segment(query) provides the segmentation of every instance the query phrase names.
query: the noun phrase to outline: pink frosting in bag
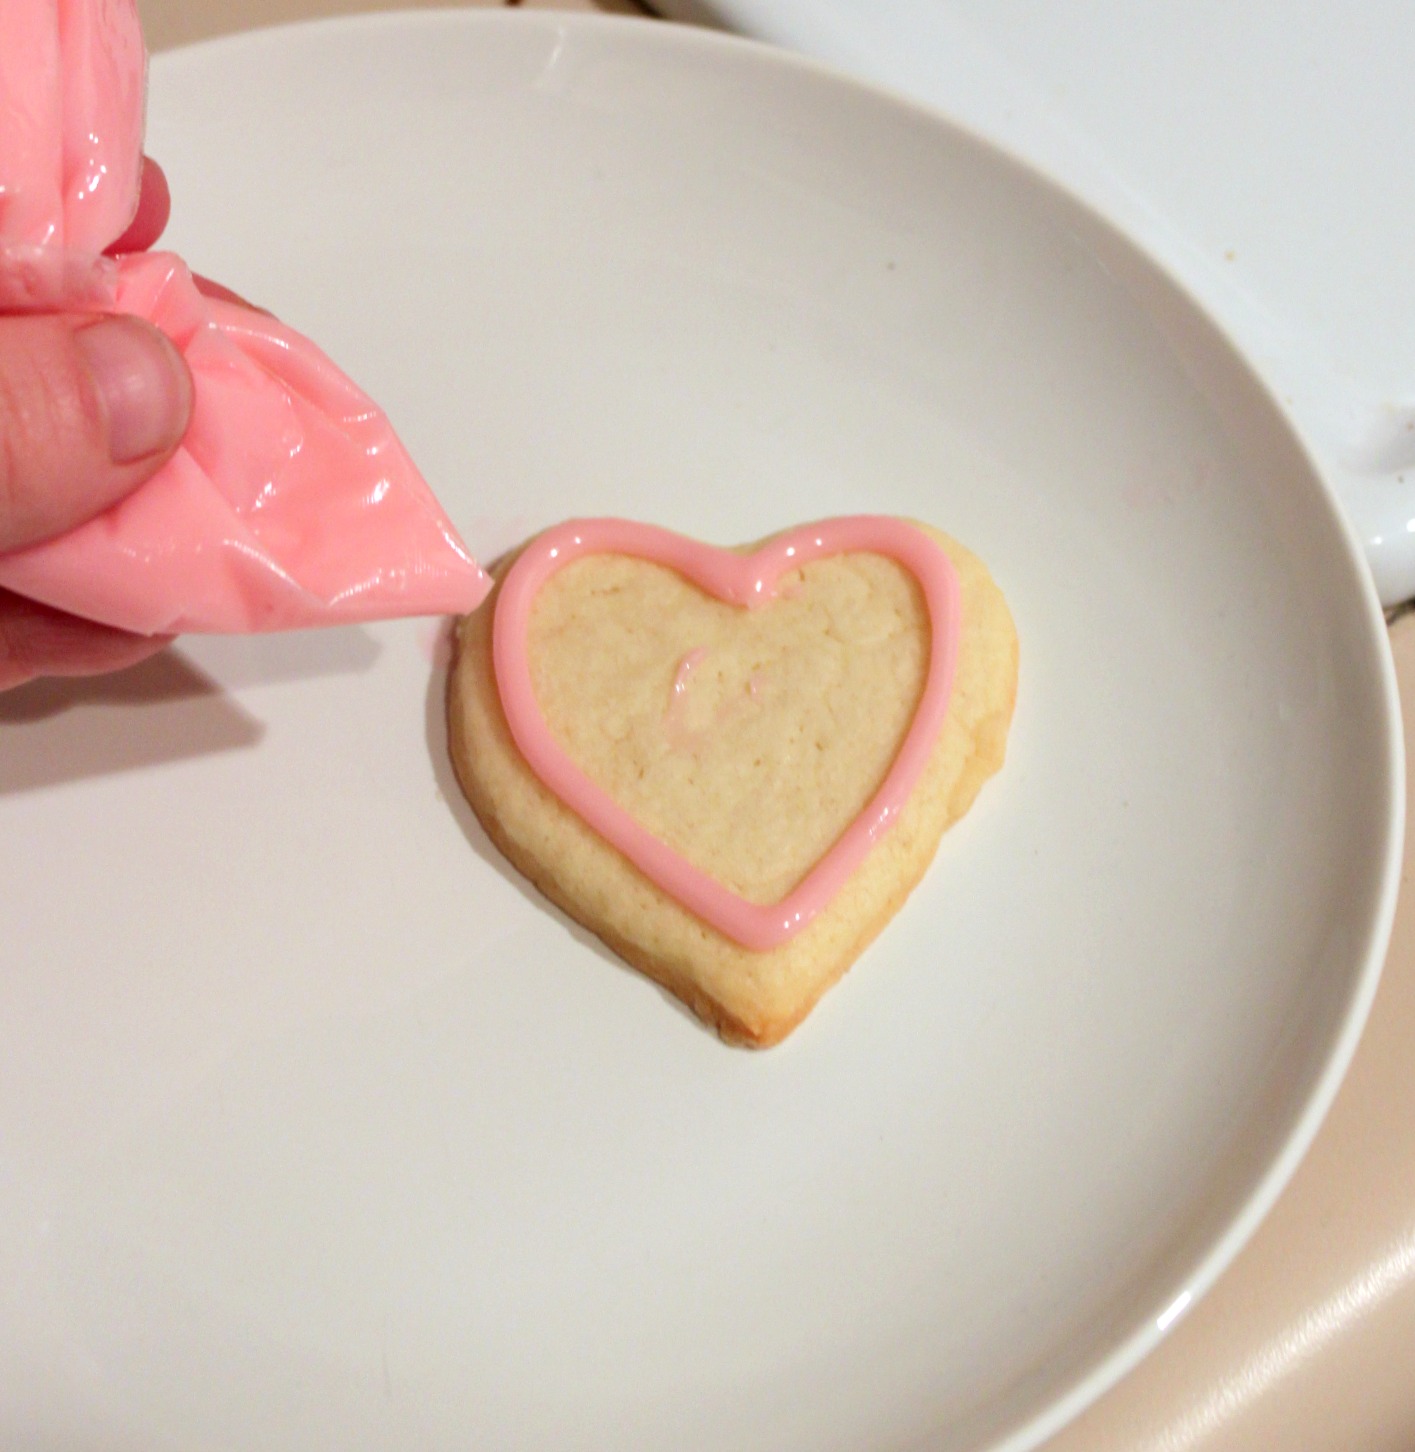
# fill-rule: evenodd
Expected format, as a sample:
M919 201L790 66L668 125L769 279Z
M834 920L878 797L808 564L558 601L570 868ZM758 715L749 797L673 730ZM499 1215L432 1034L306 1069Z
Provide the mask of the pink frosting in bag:
M65 249L81 254L96 255L120 236L134 214L140 178L145 54L133 0L0 0L0 138L0 238L8 245Z
M146 317L169 335L185 356L195 384L193 421L178 453L150 481L99 517L58 539L0 557L0 585L76 614L139 633L236 632L285 629L397 616L469 611L490 588L380 410L309 341L267 316L199 293L184 262L170 253L101 255L128 227L139 195L145 54L133 0L0 0L0 311L39 307L96 308Z

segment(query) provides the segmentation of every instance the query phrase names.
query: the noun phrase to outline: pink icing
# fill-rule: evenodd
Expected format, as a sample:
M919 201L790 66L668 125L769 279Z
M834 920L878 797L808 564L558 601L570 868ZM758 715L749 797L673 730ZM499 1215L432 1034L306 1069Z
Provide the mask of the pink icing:
M685 655L678 665L672 687L672 698L670 704L670 709L679 704L686 694L692 673L707 657L709 651L704 647L696 647Z
M703 647L696 647L685 655L678 664L672 685L668 704L664 714L664 729L670 744L674 749L689 751L698 749L704 742L703 734L690 731L685 723L686 698L693 672L706 658L709 652Z
M266 315L200 294L181 259L164 252L121 257L118 308L152 319L185 355L196 385L193 421L175 457L142 487L103 514L57 539L0 556L0 585L78 615L146 634L268 631L410 615L459 613L475 607L490 585L453 530L382 412L310 342Z
M0 0L0 311L38 307L107 309L145 318L164 330L185 356L194 384L193 423L175 456L133 494L89 523L55 540L0 556L0 585L71 613L144 634L279 630L400 616L465 612L479 603L490 586L398 440L385 414L308 340L262 313L201 294L184 262L169 253L100 256L124 233L135 213L140 191L145 57L134 0Z
M948 710L958 650L961 614L958 577L945 551L926 534L900 519L854 515L791 529L749 556L715 548L656 527L615 519L572 520L532 540L507 574L497 601L493 630L493 662L499 693L514 741L538 779L663 891L713 928L752 951L768 951L795 936L827 905L898 817L928 760ZM545 582L571 561L600 552L625 555L669 566L712 596L747 609L761 608L777 597L776 582L783 573L827 556L866 551L890 557L911 572L923 591L932 629L924 691L904 740L883 782L861 813L785 899L768 906L749 902L694 866L639 823L581 771L557 743L534 696L526 636L534 599Z
M98 255L124 232L136 208L141 168L145 55L134 0L0 0L0 107L5 145L0 150L0 307L42 306L70 300L87 305L112 293L114 276Z

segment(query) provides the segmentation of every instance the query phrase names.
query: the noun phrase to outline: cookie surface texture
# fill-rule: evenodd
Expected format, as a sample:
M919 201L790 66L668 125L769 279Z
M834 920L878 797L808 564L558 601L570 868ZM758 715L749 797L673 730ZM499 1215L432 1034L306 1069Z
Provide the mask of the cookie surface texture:
M781 575L773 602L751 611L715 598L668 567L624 554L589 554L552 574L533 599L524 646L539 713L558 746L591 781L674 852L748 902L773 905L790 893L866 807L891 768L924 691L932 630L923 592L907 568L884 555L862 552L821 558ZM1016 694L1019 645L1006 602L981 561L952 539L917 525L944 549L958 578L961 625L947 714L919 778L896 819L825 907L795 936L769 950L749 950L699 919L654 884L539 780L518 750L503 710L493 658L493 621L512 555L495 567L497 586L483 606L460 622L448 690L449 744L458 779L477 816L501 852L548 897L630 963L674 993L729 1041L764 1047L785 1038L887 923L929 867L944 830L967 811L985 780L1001 767Z

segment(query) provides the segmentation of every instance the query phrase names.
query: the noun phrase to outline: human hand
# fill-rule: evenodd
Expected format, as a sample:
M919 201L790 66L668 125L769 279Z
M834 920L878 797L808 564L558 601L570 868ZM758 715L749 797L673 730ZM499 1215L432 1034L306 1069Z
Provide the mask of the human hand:
M159 165L149 157L143 156L138 206L128 228L107 250L109 255L116 255L126 252L145 251L154 246L164 231L170 216L170 190L164 173Z
M0 316L0 554L65 533L119 501L155 473L174 452L188 425L192 399L191 377L177 349L158 329L133 316L59 315ZM0 590L0 691L38 676L95 674L127 667L163 648L167 639L133 635L89 622ZM139 250L152 245L165 225L168 207L165 179L151 162L145 163L142 196L133 224L112 250Z

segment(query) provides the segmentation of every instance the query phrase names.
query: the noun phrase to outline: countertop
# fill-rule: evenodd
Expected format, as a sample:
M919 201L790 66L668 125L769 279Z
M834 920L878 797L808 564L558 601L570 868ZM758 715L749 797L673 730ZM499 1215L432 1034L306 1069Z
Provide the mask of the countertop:
M1331 1449L1335 1452L1405 1452L1415 1441L1415 1133L1415 1083L1407 1071L1409 1042L1415 1031L1415 907L1404 885L1384 976L1365 1036L1329 1119L1291 1184L1256 1236L1216 1287L1140 1367L1048 1445L1051 1452L1269 1452L1273 1449ZM259 25L366 9L412 8L406 0L139 0L149 45L154 50ZM1410 751L1415 710L1415 618L1398 617L1390 632ZM528 0L528 6L642 13L628 0ZM1407 854L1402 883L1408 882L1412 862Z

